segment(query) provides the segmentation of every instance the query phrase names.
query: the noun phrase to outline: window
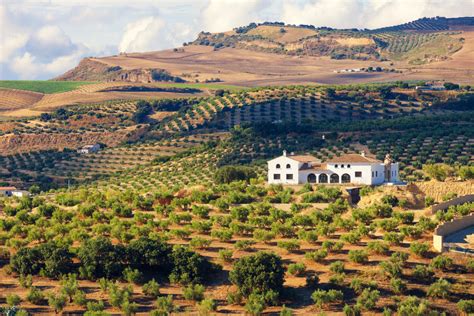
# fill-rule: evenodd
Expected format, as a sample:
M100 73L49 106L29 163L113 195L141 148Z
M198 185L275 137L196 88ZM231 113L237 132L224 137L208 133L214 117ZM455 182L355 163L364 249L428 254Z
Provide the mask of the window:
M341 168L344 168L344 164L341 164Z
M281 168L280 164L277 164L276 167L276 169L280 169Z
M362 172L358 171L355 172L355 177L362 177Z
M338 164L337 165L336 163L335 168L338 168Z
M273 179L276 180L280 180L280 174L274 174Z
M372 171L372 178L373 178L375 174L374 175L374 171Z
M378 177L378 171L375 171L375 176Z
M291 165L289 164L287 164L286 167L287 169L291 169Z
M347 168L350 168L352 166L349 164L348 163Z
M286 177L287 180L293 180L293 174L287 174Z

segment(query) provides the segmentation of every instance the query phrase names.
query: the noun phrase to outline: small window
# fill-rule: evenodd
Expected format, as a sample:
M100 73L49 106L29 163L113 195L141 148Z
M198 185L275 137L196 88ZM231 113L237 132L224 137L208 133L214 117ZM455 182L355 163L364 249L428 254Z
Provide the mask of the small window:
M286 167L287 169L291 169L291 165L289 164L287 164Z
M372 178L373 178L375 174L374 175L374 171L372 171Z
M293 180L293 174L287 174L286 177L287 180Z
M378 176L378 171L375 171L375 174L377 178Z
M349 164L348 163L347 168L350 168L352 166Z
M355 177L362 177L362 172L358 171L355 172Z
M274 174L273 179L276 180L280 180L280 174Z
M281 168L280 164L276 164L276 169L280 169Z
M341 164L341 168L344 168L344 164Z
M338 168L338 164L337 165L336 163L335 168Z

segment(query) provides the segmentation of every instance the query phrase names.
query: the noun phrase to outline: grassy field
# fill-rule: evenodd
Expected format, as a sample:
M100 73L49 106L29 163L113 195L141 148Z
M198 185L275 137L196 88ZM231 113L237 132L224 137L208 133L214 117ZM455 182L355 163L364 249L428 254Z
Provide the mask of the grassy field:
M76 89L81 86L94 83L95 82L61 82L55 81L31 80L2 80L0 83L0 88L14 89L31 91L49 94L64 92L70 91Z

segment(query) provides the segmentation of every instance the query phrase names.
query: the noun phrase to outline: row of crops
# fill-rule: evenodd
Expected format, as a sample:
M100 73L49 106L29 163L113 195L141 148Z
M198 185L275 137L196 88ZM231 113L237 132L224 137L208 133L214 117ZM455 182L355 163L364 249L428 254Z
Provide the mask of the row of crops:
M385 44L387 50L391 53L404 53L416 48L427 42L436 40L436 38L440 35L436 33L384 33L380 34L376 34L376 38L382 40Z

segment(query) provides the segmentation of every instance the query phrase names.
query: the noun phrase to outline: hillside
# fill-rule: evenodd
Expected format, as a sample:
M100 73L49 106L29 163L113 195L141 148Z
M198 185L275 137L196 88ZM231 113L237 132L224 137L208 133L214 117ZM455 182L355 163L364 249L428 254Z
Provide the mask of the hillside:
M473 46L474 17L462 18L424 18L405 24L372 30L344 29L336 29L306 25L287 25L277 22L253 23L227 32L217 33L200 32L196 40L175 49L155 52L135 53L125 52L115 56L91 58L85 58L77 67L55 79L80 81L87 80L145 82L168 80L195 82L223 81L227 83L249 86L319 82L329 84L402 80L444 79L464 83L472 83L474 79L470 69L474 69L474 61L467 61L463 67L458 67L456 60ZM153 72L165 73L167 76L154 77ZM373 68L379 67L380 71L366 71ZM442 67L436 64L440 62L445 62ZM348 68L356 71L347 72Z

